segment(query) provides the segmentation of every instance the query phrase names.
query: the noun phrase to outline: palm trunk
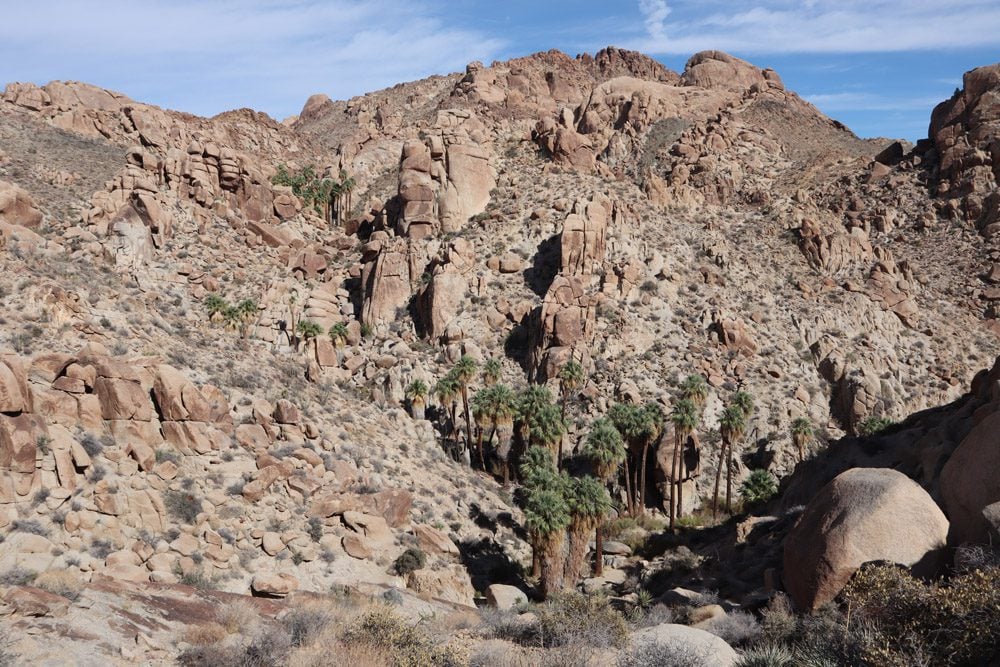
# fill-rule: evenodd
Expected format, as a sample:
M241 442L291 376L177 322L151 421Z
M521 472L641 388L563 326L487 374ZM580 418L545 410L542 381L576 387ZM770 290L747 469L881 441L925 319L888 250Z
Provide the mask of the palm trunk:
M603 534L602 530L604 522L598 521L595 531L595 560L593 566L593 573L595 577L599 577L603 575Z
M414 397L411 401L411 411L413 419L418 420L423 420L425 417L425 407L424 400L419 397Z
M713 520L717 519L718 504L720 485L723 463L728 445L727 439L723 437L722 445L720 449L718 464L714 482L713 505Z
M669 481L670 489L669 524L670 530L674 530L677 511L677 484L679 461L679 438L675 431L674 445L672 454L671 471L671 476Z
M686 435L680 439L679 444L678 472L677 483L677 504L676 513L678 521L683 515L683 486L685 475L685 457L686 439Z
M575 587L579 580L583 570L589 544L589 538L591 527L590 522L582 519L576 519L571 525L569 531L569 546L567 554L563 586L567 589L571 589Z
M626 494L626 500L627 510L630 516L634 517L635 513L633 503L633 497L631 483L631 476L629 462L629 455L626 453L625 460L625 472Z
M732 514L731 498L732 486L732 462L733 458L732 443L727 451L726 464L726 512Z
M541 576L541 555L542 547L540 543L540 538L536 535L532 535L532 564L531 577L538 580Z
M471 451L472 443L472 424L468 398L468 389L467 385L463 383L461 388L464 410L464 415L466 423L467 445Z
M640 504L640 512L644 515L645 511L646 487L647 457L650 443L647 439L644 443L643 448L641 462L641 482L639 494Z
M551 594L562 590L563 586L565 570L565 560L562 553L565 540L565 536L563 530L556 530L544 537L544 543L541 567L541 594L543 599L547 599Z

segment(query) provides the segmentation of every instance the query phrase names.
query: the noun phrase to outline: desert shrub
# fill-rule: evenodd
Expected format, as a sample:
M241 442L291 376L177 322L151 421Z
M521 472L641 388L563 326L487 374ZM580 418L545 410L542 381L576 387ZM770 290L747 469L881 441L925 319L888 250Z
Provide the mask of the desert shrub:
M749 476L745 479L740 488L740 495L747 502L752 504L765 502L775 496L778 490L778 484L776 479L768 470L758 469L751 472Z
M558 594L536 609L542 642L546 646L563 646L579 641L598 647L619 647L623 645L628 636L628 627L624 616L612 607L609 600L601 595L584 595L572 592Z
M92 540L89 552L92 557L103 560L114 551L114 547L109 540L98 538Z
M215 580L206 574L201 568L193 569L185 573L182 573L178 580L180 584L191 586L198 589L205 590L211 589L215 587Z
M79 576L69 571L63 570L51 570L42 573L35 578L34 585L39 588L72 601L76 601L79 597L83 584Z
M320 542L323 535L323 520L317 517L311 517L307 522L307 533L314 542Z
M643 640L635 643L626 650L620 653L616 663L617 667L687 667L698 664L710 664L712 649L695 647L688 644L659 642L652 640Z
M213 623L207 625L215 627L205 631L204 645L197 645L181 653L177 659L178 664L187 667L269 667L286 664L291 647L290 641L283 629L273 628L254 634L246 644L231 644L219 641L208 643L212 635L225 634L225 629L220 625Z
M10 530L13 531L29 533L41 536L47 536L50 531L36 519L17 519L10 523Z
M155 451L155 459L158 463L166 461L170 461L176 465L180 465L182 457L179 452L171 449L164 448L160 448Z
M874 564L861 569L844 590L843 598L862 622L867 621L871 627L865 638L862 656L873 665L903 664L918 653L935 665L961 665L998 664L1000 660L1000 568L979 569L960 573L948 581L928 584L913 577L904 569L892 565Z
M422 667L426 666L443 667L458 666L461 662L451 649L436 643L421 629L411 625L390 607L385 605L372 608L357 618L344 634L344 642L349 645L369 647L378 651L385 651L391 658L393 667Z
M797 664L794 656L790 650L780 645L767 644L747 650L735 663L735 667L793 667Z
M201 510L201 501L192 494L182 491L172 490L168 490L164 497L164 504L169 514L175 519L188 524L192 524Z
M225 638L227 634L226 630L221 624L214 622L210 622L192 626L183 633L184 641L194 646L206 646L220 642Z
M85 433L79 440L80 444L89 456L94 457L101 453L104 446L100 440L91 433Z
M481 625L479 630L482 635L489 638L527 645L537 646L540 642L540 626L537 620L529 621L522 619L516 611L485 608L480 611Z
M404 576L423 567L426 563L426 556L423 551L418 548L411 547L406 549L394 562L394 569L399 575Z
M744 645L758 638L761 634L761 628L754 616L742 611L736 611L711 619L699 627L721 638L731 645L736 647Z
M288 635L292 646L304 646L312 643L319 638L324 629L330 625L334 619L328 610L317 608L301 608L293 610L280 620Z
M36 578L37 574L35 572L16 566L0 574L0 586L23 586L32 584Z
M867 417L860 422L858 426L858 431L861 436L869 436L878 435L893 425L893 421L887 417L876 416L872 415Z

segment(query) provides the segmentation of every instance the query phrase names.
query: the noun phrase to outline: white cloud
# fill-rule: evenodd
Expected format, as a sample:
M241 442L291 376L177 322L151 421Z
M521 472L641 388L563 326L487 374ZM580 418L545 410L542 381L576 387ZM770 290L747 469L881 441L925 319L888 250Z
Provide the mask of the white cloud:
M668 20L664 1L640 0L639 7L645 19L644 35L636 37L628 46L653 54L686 54L708 49L720 49L751 54L774 53L867 53L1000 46L1000 3L995 0L814 0L805 3L792 0L767 0L747 4L716 0L672 0Z
M666 19L670 12L670 8L666 4L665 0L639 0L639 6L641 12L645 18L645 23L647 32L652 39L665 39L665 27Z
M471 59L489 60L498 54L504 42L480 31L449 26L427 3L398 0L171 0L33 0L4 8L4 21L0 22L0 82L19 80L79 79L118 89L139 99L204 115L242 106L252 106L280 117L297 112L308 95L320 91L339 99L434 74L460 70Z

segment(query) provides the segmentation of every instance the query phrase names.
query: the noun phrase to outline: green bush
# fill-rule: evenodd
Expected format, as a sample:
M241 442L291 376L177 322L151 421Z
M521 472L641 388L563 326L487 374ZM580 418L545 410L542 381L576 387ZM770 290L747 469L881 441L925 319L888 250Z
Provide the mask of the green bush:
M778 483L775 477L768 470L759 469L751 472L751 474L745 479L740 488L740 494L745 501L752 504L765 502L775 496L778 490Z
M421 569L426 563L426 556L422 550L413 547L407 549L394 561L394 569L399 575L404 576L414 571Z
M862 420L858 426L858 431L861 436L869 436L878 435L893 425L893 421L886 417L870 416Z

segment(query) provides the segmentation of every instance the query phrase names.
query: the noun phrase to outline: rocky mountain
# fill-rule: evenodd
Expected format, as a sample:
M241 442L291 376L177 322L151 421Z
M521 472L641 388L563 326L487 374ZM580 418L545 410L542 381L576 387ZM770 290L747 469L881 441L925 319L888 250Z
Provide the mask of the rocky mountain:
M944 549L988 541L1000 495L990 458L1000 349L1000 64L965 73L964 87L931 114L928 138L916 143L862 139L786 88L778 74L717 51L692 56L682 73L672 72L648 56L611 47L575 58L553 51L415 81L344 101L312 95L297 117L280 122L246 108L203 119L78 82L9 83L0 98L0 616L9 646L3 650L42 665L72 654L79 662L167 662L212 643L193 637L232 606L244 615L212 641L238 645L242 626L271 627L332 591L395 600L406 614L462 615L487 601L502 608L536 594L530 571L535 538L516 473L532 428L519 429L512 453L501 456L484 411L466 409L457 389L441 394L439 383L458 362L494 368L464 380L468 394L495 385L546 385L563 401L557 446L568 470L587 469L584 451L595 422L619 405L655 405L662 416L677 415L686 377L701 376L706 382L695 430L666 419L631 471L652 480L639 502L667 515L675 490L681 496L677 532L626 517L629 469L610 483L618 532L601 548L607 568L601 577L582 578L583 591L605 591L628 609L648 606L642 595L735 618L783 588L800 610L834 600L864 561L888 560L934 573L949 565ZM713 485L733 437L728 407L739 391L753 397L726 482L738 489L758 469L782 481L780 497L712 523ZM468 661L486 653L482 633L453 636ZM690 588L722 594L725 608L677 593ZM521 646L526 665L550 659L550 651ZM895 534L908 515L928 517L921 529ZM719 617L685 619L718 635ZM509 458L517 486L504 486L501 464ZM719 664L733 664L737 653L716 646ZM308 641L283 647L305 662ZM657 630L682 645L687 628ZM568 363L579 364L579 380L566 381ZM605 665L610 648L587 658Z

